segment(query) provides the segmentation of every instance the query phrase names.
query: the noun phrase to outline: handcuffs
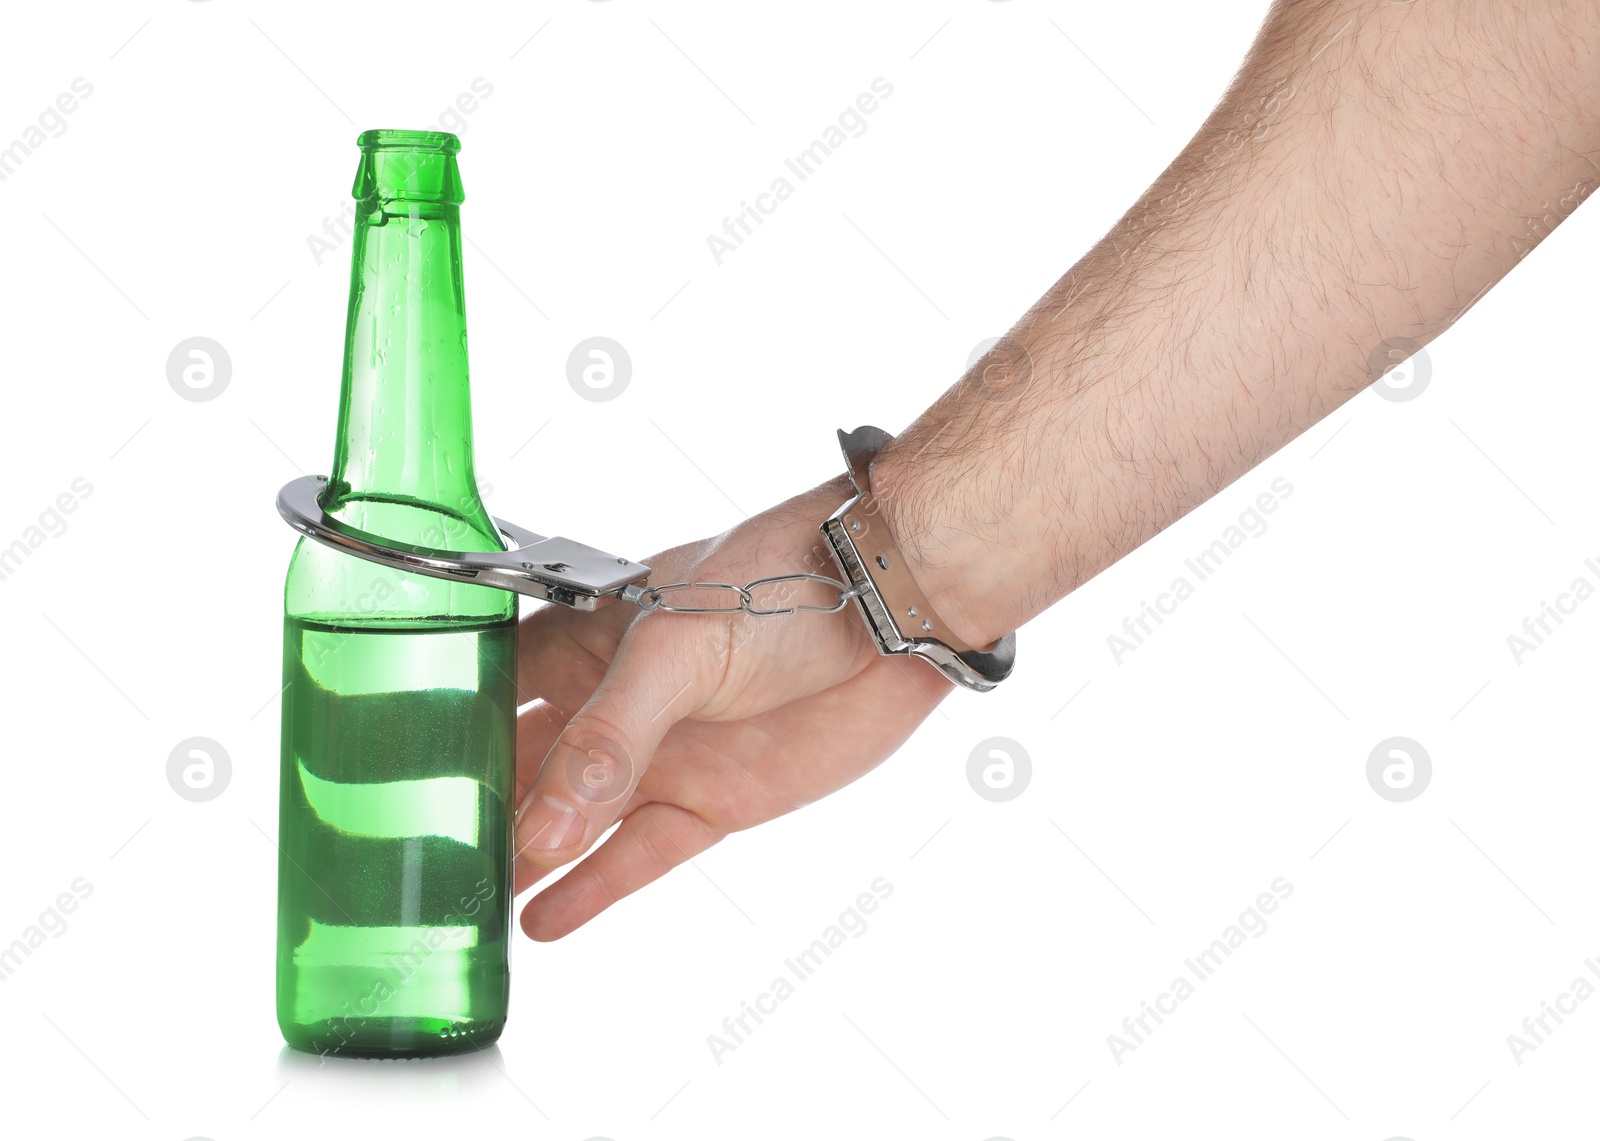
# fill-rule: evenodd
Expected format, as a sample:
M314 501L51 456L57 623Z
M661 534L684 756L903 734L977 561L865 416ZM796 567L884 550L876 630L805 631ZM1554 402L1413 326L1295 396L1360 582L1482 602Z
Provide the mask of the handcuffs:
M349 526L323 512L321 500L328 483L324 476L304 476L283 486L276 500L279 513L296 531L345 553L402 571L502 589L587 612L619 600L649 610L683 613L747 613L763 617L805 612L834 613L855 601L879 653L922 657L954 683L979 693L993 689L1011 673L1015 658L1015 632L1008 633L986 648L974 648L950 631L914 580L872 493L869 468L877 452L893 438L878 427L864 426L837 434L855 494L819 527L845 582L809 572L776 575L747 584L684 582L650 587L646 582L652 568L563 537L546 537L500 519L493 520L510 546L505 551L457 552L393 542ZM820 582L840 589L834 605L756 606L751 591L763 585L790 581ZM714 607L675 605L665 599L677 591L715 589L738 593L739 603Z

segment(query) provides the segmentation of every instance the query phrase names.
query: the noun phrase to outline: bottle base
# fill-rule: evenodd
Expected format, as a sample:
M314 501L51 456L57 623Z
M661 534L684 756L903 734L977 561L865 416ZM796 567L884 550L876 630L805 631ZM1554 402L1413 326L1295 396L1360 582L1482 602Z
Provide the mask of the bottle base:
M286 1043L293 1049L322 1056L376 1059L401 1059L439 1057L475 1052L487 1047L500 1038L505 1021L453 1022L441 1019L369 1019L355 1020L338 1019L307 1026L280 1026Z

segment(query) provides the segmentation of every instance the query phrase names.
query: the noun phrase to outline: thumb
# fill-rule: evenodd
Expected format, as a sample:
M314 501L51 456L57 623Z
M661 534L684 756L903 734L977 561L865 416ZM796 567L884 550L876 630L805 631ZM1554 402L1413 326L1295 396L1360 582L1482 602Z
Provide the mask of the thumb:
M661 741L675 721L705 704L719 683L717 656L710 651L709 622L671 615L679 621L661 622L661 615L647 614L636 620L626 632L608 670L590 698L568 722L546 756L515 817L516 853L539 867L555 868L580 856L614 822L643 775Z

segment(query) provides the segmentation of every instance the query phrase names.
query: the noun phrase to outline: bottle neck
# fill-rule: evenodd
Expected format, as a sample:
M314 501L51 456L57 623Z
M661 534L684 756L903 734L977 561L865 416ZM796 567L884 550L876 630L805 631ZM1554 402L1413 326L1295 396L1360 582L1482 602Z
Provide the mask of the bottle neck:
M478 490L474 469L458 204L437 193L416 195L416 178L456 185L453 154L365 153L355 186L358 197L337 442L325 510L393 540L457 549L485 549L472 533L500 545Z

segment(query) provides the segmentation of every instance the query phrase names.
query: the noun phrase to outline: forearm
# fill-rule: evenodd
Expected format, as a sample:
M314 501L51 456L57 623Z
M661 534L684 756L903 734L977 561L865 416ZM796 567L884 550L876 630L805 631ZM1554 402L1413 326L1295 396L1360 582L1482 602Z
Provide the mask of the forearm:
M1028 619L1202 502L1337 407L1389 366L1373 353L1388 340L1425 342L1442 331L1571 211L1600 178L1600 2L1331 2L1276 4L1235 83L1193 141L1115 228L1028 312L1006 338L879 456L873 475L882 505L920 584L957 633L980 645Z

